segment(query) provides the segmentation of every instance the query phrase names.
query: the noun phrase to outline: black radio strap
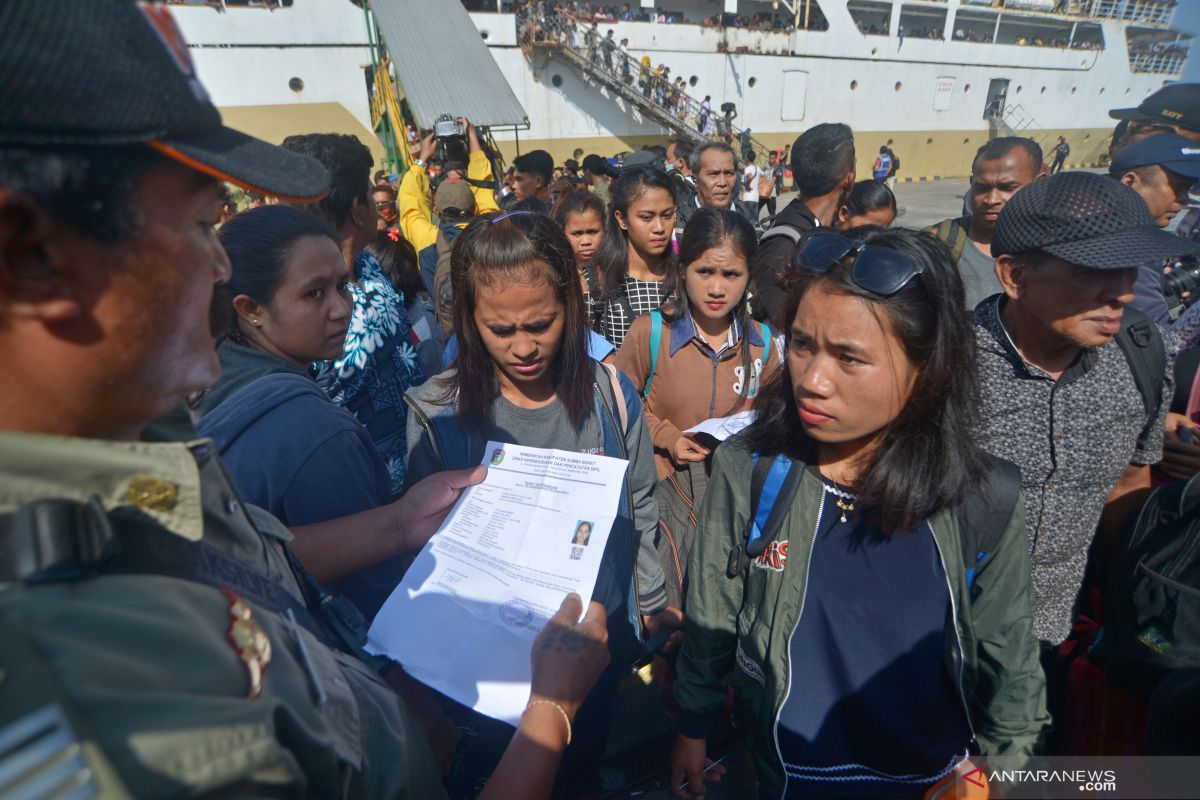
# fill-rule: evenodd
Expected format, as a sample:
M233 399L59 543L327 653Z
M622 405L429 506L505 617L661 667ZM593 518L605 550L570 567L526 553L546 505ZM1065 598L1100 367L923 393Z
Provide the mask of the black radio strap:
M268 612L294 615L296 621L327 646L352 653L372 662L361 650L365 640L365 622L348 601L320 592L318 596L320 620L314 617L308 607L278 582L204 541L192 541L165 531L161 524L139 512L120 509L108 513L96 497L86 502L63 499L38 500L24 505L12 513L0 515L0 582L21 582L27 584L75 581L96 575L143 574L164 576L229 590Z

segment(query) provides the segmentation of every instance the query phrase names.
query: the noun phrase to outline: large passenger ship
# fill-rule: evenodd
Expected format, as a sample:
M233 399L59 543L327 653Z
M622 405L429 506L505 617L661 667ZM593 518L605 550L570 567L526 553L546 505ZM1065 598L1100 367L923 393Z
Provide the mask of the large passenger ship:
M390 49L398 88L412 98L427 80L440 87L446 113L464 113L484 88L492 65L524 114L519 119L492 120L491 132L505 157L534 148L546 148L559 160L592 152L609 155L677 135L700 135L703 98L709 97L714 119L725 102L736 107L735 127L749 129L758 148L778 148L815 123L843 120L854 128L864 172L880 145L888 144L902 161L901 178L918 179L964 175L976 148L995 134L1023 133L1051 146L1061 134L1070 143L1072 164L1101 161L1113 129L1108 109L1133 106L1183 73L1189 37L1173 28L1174 0L643 0L583 3L484 0L176 0L174 11L193 51L200 75L230 124L275 141L290 133L323 130L353 131L383 154L378 103L372 113L373 61ZM676 99L658 97L640 68L645 56L653 75L665 67ZM491 57L486 69L453 53L482 43ZM590 18L599 35L624 47L592 46Z

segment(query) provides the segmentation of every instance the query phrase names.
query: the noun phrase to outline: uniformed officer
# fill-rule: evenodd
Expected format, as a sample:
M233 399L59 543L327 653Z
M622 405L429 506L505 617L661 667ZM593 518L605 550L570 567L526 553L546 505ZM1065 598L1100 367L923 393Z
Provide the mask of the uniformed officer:
M127 0L9 0L0 6L0 351L7 371L0 412L0 793L31 797L139 796L438 797L443 791L427 746L395 694L361 655L356 613L324 592L288 553L289 530L268 514L242 503L210 444L156 421L217 378L211 310L214 288L229 277L229 264L212 231L221 214L222 180L299 203L321 197L329 178L319 164L223 127L165 6ZM602 610L580 619L581 602L573 595L535 642L533 692L517 736L485 792L492 797L546 797L575 712L607 661ZM362 561L421 547L464 487L482 478L480 470L436 475L393 506L331 523L372 535L346 539Z

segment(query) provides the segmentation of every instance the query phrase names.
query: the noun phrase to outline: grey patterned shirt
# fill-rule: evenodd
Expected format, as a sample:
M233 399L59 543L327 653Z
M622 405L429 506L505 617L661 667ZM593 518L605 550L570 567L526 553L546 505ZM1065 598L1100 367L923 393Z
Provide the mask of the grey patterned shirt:
M1016 350L1000 319L1000 295L982 301L975 311L975 331L978 348L982 398L980 443L987 452L1015 463L1021 469L1035 593L1036 629L1039 638L1058 644L1069 634L1075 600L1082 583L1089 550L1105 501L1128 464L1152 464L1161 460L1163 428L1173 389L1173 358L1168 358L1163 396L1156 412L1148 415L1124 353L1115 341L1085 351L1056 381L1038 367L1027 364Z

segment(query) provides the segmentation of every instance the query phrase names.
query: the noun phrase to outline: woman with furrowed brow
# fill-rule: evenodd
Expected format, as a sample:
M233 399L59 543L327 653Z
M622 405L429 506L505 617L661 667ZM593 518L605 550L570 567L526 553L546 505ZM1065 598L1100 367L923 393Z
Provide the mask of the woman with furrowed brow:
M869 228L811 234L797 249L796 277L785 310L787 347L785 367L760 392L755 423L717 449L691 558L684 641L676 667L675 699L683 710L672 760L672 787L681 798L702 795L704 780L718 778L723 769L706 760L706 744L731 682L748 727L761 798L922 797L971 770L971 755L1030 755L1049 725L1033 613L1027 536L1016 468L985 455L971 437L977 402L974 342L960 279L943 244L914 231ZM776 463L800 472L782 524L765 539L749 523L757 514L749 477Z

